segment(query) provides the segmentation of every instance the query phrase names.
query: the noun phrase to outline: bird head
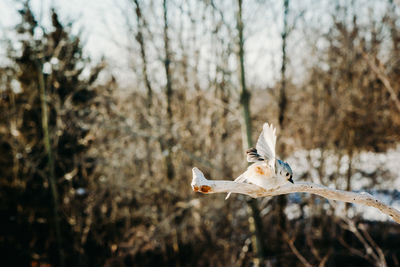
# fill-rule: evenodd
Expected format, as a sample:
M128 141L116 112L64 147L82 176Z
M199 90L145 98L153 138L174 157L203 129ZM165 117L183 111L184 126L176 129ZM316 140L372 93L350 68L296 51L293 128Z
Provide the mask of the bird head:
M285 162L281 160L277 159L276 162L276 170L277 174L281 176L286 178L289 182L294 183L292 177L293 177L293 173L291 168L288 163Z

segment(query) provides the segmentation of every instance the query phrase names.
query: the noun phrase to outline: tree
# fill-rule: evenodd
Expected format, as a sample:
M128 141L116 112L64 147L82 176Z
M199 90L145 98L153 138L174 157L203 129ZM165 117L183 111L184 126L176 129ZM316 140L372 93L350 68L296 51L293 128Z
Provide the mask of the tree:
M241 106L243 110L243 125L245 134L242 138L244 143L246 143L248 148L251 148L253 146L251 125L250 110L250 94L246 86L245 72L244 61L244 42L243 31L242 8L242 0L238 0L237 26L238 32L238 56L240 79L241 92L240 99ZM257 266L261 266L263 265L265 249L264 248L263 240L262 223L256 199L251 199L248 201L250 216L249 220L250 228L252 233L253 247L257 256L254 260L254 264Z
M8 165L1 165L2 185L1 198L8 200L0 205L0 209L9 224L9 231L2 240L0 246L8 265L30 265L31 261L48 262L58 266L86 264L90 257L88 252L84 261L83 253L88 234L87 219L91 212L86 209L92 185L96 179L94 172L96 159L87 154L94 140L91 127L96 121L97 107L101 105L100 86L96 84L97 78L104 65L103 63L90 67L90 60L84 56L79 36L72 35L67 27L61 23L55 10L51 11L52 30L48 30L37 21L27 1L19 12L21 19L15 30L19 46L9 45L8 50L9 65L0 72L3 90L0 105L0 121L2 154L9 158Z

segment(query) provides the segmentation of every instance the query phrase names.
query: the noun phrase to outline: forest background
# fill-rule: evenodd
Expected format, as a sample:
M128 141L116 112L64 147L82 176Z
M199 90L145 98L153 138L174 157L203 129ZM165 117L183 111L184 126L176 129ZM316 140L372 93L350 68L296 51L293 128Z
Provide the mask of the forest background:
M0 250L5 266L295 266L400 266L400 226L374 209L332 202L316 196L301 194L254 200L235 194L226 202L225 195L202 195L191 191L191 168L196 165L212 178L234 179L247 168L244 151L253 144L266 120L279 128L277 153L292 166L295 181L311 181L342 190L368 191L394 207L400 208L400 7L397 2L356 0L352 1L235 1L123 0L63 8L63 1L3 1L1 6L0 118Z

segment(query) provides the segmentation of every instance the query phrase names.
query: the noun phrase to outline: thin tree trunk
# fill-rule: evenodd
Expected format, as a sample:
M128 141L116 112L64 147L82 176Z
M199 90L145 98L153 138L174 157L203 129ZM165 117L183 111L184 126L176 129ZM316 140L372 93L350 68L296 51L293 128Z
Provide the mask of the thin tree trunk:
M153 101L152 97L153 91L148 75L146 52L145 45L143 37L143 28L145 24L143 19L142 14L141 8L138 0L133 0L135 5L135 10L137 22L137 30L136 39L140 47L140 52L142 60L142 73L144 81L147 91L147 115L151 117L151 109ZM150 139L145 137L146 155L148 172L150 176L153 176L152 165L152 150L150 144Z
M349 160L348 164L347 177L347 183L346 190L349 191L351 190L351 185L352 169L353 155L352 151L349 151L348 154Z
M286 53L287 43L288 29L287 20L289 9L289 0L284 0L283 30L281 35L282 39L282 54L281 77L281 83L279 103L279 121L280 129L284 129L285 125L285 116L287 105L286 82L286 72L287 58ZM287 204L287 197L283 195L277 198L277 224L285 233L286 229L286 216L284 210ZM280 251L283 251L284 240L281 235L278 234L278 244L282 244L278 246ZM285 149L283 145L278 153L283 156L285 155Z
M167 110L167 116L169 132L169 136L167 136L166 143L161 146L166 149L166 153L165 160L167 172L167 179L172 180L174 176L174 167L172 161L172 150L173 142L171 134L173 114L172 113L171 102L173 90L172 91L171 73L170 66L171 58L169 48L168 25L168 17L167 0L163 0L163 7L164 29L164 53L165 51L164 65L167 83L166 86Z
M147 102L148 108L151 108L152 104L152 98L153 90L150 81L148 77L147 64L146 52L145 47L143 36L143 25L144 25L142 16L142 12L138 0L134 0L137 23L137 32L136 39L139 44L140 48L140 52L142 59L142 72L145 84L147 91Z
M42 120L43 140L46 152L48 159L48 164L49 174L48 178L50 186L52 201L55 231L59 257L59 266L65 266L65 259L64 255L60 224L59 211L58 203L59 201L58 192L56 183L55 170L54 160L49 132L48 118L47 101L46 91L44 78L42 70L42 63L38 60L36 64L38 75L39 88L40 92L40 96L42 115Z
M237 25L239 37L239 55L238 53L240 68L240 72L241 94L240 99L243 110L243 117L244 123L247 147L251 147L253 146L251 125L250 110L249 104L250 100L250 94L247 89L245 79L244 56L243 24L242 19L242 0L238 0L238 4ZM247 202L250 215L249 220L249 226L252 236L252 241L255 254L257 258L254 258L254 265L259 266L263 265L264 260L264 256L265 248L264 250L262 227L262 222L256 199L249 199ZM245 142L245 138L243 138L244 143Z
M168 5L167 0L163 0L163 13L164 25L163 29L164 41L164 54L165 52L164 64L166 79L167 81L166 86L167 110L168 134L165 142L163 137L161 141L160 141L163 152L166 151L165 162L166 167L167 177L169 181L173 180L175 173L174 167L172 159L172 149L174 142L172 135L173 116L171 104L172 96L173 92L172 87L172 80L170 67L171 59L169 44L168 27ZM178 233L179 232L176 225L173 225L172 236L172 246L176 259L175 265L181 266L180 257L180 239Z
M173 90L172 92L171 74L170 67L171 59L169 46L168 27L168 19L167 15L168 13L167 4L167 0L163 0L163 8L164 28L164 32L163 30L164 38L164 46L165 52L164 65L166 76L167 83L166 86L167 108L167 114L169 121L169 123L172 123L172 116L171 101Z
M281 76L281 86L280 90L279 109L279 123L282 129L283 126L284 128L285 117L285 113L287 104L286 85L286 73L287 57L286 53L287 45L287 41L288 31L287 20L289 9L289 0L284 0L284 14L283 18L284 26L281 36L282 36L282 55Z
M347 191L351 191L351 180L353 169L352 171L353 165L353 153L350 149L350 151L348 151L348 161L347 178L346 176L347 180L346 189ZM349 209L350 205L349 203L346 203L346 212Z

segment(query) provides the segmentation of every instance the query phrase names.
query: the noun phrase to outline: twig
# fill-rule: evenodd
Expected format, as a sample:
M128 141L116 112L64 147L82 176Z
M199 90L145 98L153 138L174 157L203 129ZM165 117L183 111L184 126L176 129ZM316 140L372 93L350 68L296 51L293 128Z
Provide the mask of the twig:
M360 224L362 225L359 225L359 230L360 228L362 232L366 239L369 243L371 246L372 249L373 247L376 251L377 257L377 262L382 266L387 266L385 256L382 250L376 243L369 234L364 224Z
M323 258L319 264L318 267L323 267L326 265L327 259L328 261L330 254L331 256L332 250L332 249L329 249L327 253Z
M283 237L288 244L290 248L297 258L301 261L303 265L308 267L312 267L312 266L304 257L298 250L294 244L294 239L289 237L287 233L283 231L281 231L281 233Z
M375 265L375 266L386 267L387 265L384 254L380 247L375 243L366 230L364 225L361 224L357 227L353 220L346 218L342 218L343 222L339 223L342 228L349 231L353 233L362 244L364 246L365 252L361 252L360 250L355 249L352 251L357 253L353 253L369 261ZM341 238L341 243L349 248L348 244ZM363 234L358 230L360 229L362 230ZM348 249L351 251L353 249Z
M242 266L247 253L251 244L251 238L247 238L245 241L245 242L239 255L239 259L236 262L234 266Z
M388 215L393 218L393 220L400 224L400 211L388 205L377 199L370 194L365 192L359 193L332 189L318 184L306 182L298 182L294 184L289 183L283 186L269 189L266 189L253 184L245 183L240 183L232 181L222 180L207 180L199 169L195 167L193 170L192 188L195 192L208 193L227 193L229 192L243 194L253 197L253 198L270 196L274 196L298 192L304 192L318 195L328 199L369 206L377 208L383 213Z
M372 59L365 53L363 53L363 56L372 70L378 77L381 81L389 93L391 98L396 106L399 112L400 112L400 102L394 89L385 71L385 69L381 61L377 58L376 57Z

